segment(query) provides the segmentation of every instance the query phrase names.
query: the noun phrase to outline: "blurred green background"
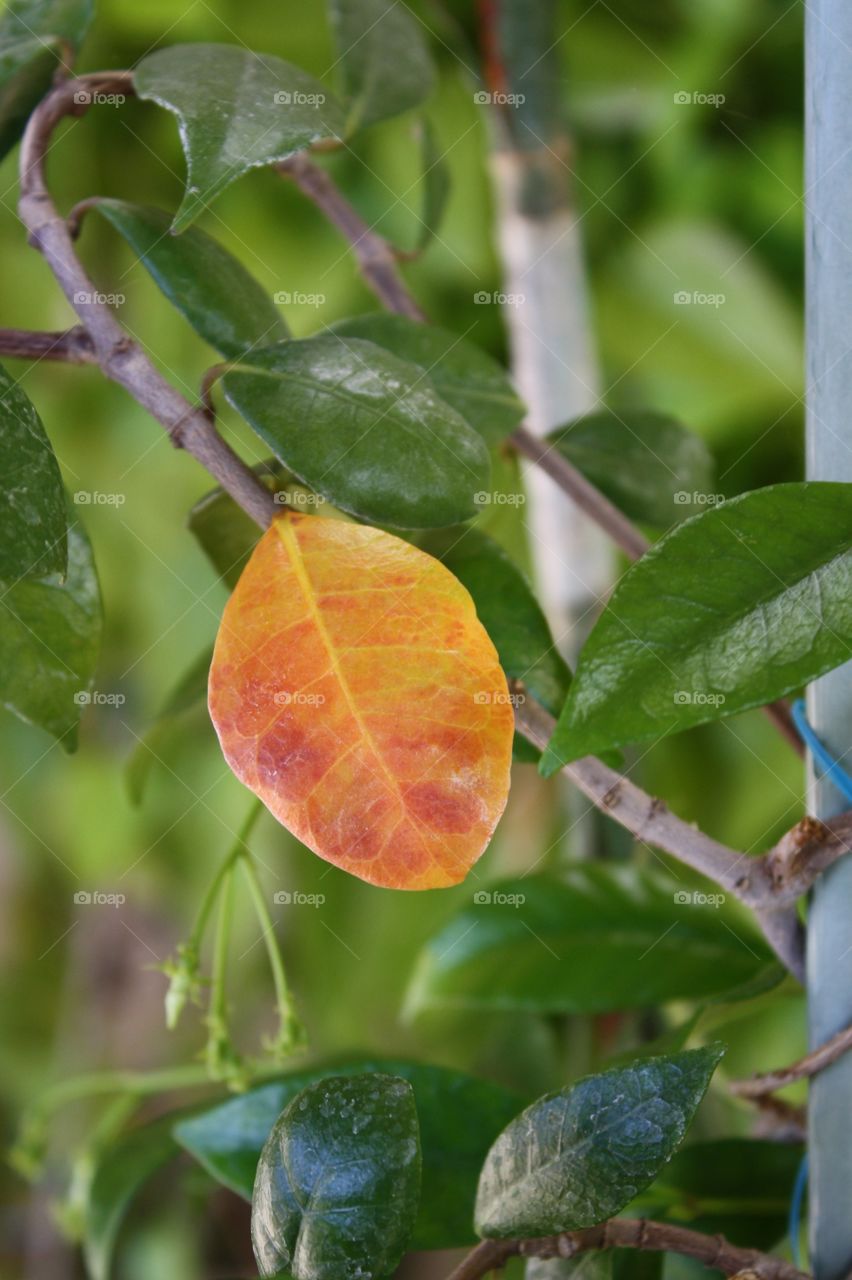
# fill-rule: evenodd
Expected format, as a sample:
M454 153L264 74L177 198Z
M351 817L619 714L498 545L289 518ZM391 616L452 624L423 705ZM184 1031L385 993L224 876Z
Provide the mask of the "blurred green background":
M150 1068L193 1060L204 1030L192 1012L175 1034L162 1027L163 976L154 969L188 932L198 902L250 801L225 767L211 730L199 716L153 772L142 808L129 802L123 767L171 685L214 636L225 593L185 526L187 511L210 484L194 460L173 451L156 423L93 370L9 362L46 422L69 488L121 495L122 503L78 508L94 544L106 611L105 643L96 687L125 701L86 709L78 754L68 757L42 733L4 714L0 720L0 1080L3 1135L9 1141L18 1109L52 1081L105 1065ZM668 409L705 437L719 461L719 491L728 495L802 474L801 12L783 0L602 0L561 6L564 89L577 141L577 199L587 246L596 333L612 405ZM554 1086L619 1046L620 1026L534 1019L449 1017L404 1027L397 1016L406 983L422 941L470 894L470 886L414 896L371 888L324 865L264 816L253 841L269 889L324 893L325 906L274 909L289 974L315 1053L402 1052L477 1070L532 1092ZM500 311L473 304L474 293L500 285L487 166L488 138L452 30L471 27L470 4L432 5L418 9L433 32L441 83L427 110L452 174L452 195L439 238L405 274L429 316L506 357ZM641 761L640 779L681 814L737 848L762 851L802 814L802 765L761 716L751 714L656 745ZM227 190L202 222L273 292L320 294L321 304L281 307L297 336L374 306L343 243L296 191L269 172L256 171ZM324 5L285 0L102 2L79 68L128 67L157 45L196 40L234 42L284 57L334 81ZM49 158L50 177L60 208L95 193L175 208L182 188L183 162L173 118L155 107L132 102L119 109L105 106L61 129ZM168 304L113 231L91 218L81 237L81 254L102 289L126 295L119 317L189 395L214 357ZM414 119L406 117L369 129L347 153L326 162L363 215L400 246L415 244L421 194ZM73 321L41 258L27 247L15 213L17 151L0 166L3 326L62 328ZM553 845L559 821L532 769L518 766L510 811L478 871L484 879L528 867ZM723 1031L732 1048L723 1070L731 1076L784 1061L803 1048L803 1003L793 988ZM196 1221L168 1199L151 1210L122 1263L126 1277L202 1274ZM241 899L230 970L234 1026L248 1049L270 1025L271 989L257 926ZM55 1122L57 1154L84 1132L94 1112L79 1106ZM717 1132L744 1132L746 1113L721 1100L706 1111ZM26 1204L27 1187L3 1172L4 1224ZM123 893L122 909L74 906L79 889ZM676 305L678 290L725 295L718 307ZM251 460L264 455L227 413L225 426ZM721 105L677 102L682 93L725 96ZM525 555L517 531L503 530L519 558Z

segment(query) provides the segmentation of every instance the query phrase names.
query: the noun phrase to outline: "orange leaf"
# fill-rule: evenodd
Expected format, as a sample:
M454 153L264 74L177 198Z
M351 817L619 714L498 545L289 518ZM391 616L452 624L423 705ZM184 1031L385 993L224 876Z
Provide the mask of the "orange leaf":
M505 677L467 591L437 560L384 531L337 520L287 513L278 516L259 542L226 607L216 644L209 682L209 710L229 766L284 825L321 857L373 884L404 889L436 888L460 882L484 850L507 801L514 720Z

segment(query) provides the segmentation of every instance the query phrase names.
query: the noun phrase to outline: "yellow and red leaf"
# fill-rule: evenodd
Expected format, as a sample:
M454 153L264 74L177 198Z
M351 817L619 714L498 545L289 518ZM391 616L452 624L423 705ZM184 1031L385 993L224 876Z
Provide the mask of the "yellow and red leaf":
M422 889L446 886L461 881L487 845L507 800L513 733L513 715L504 674L467 591L440 562L387 532L352 523L286 512L277 518L258 544L224 611L208 683L210 713L230 768L301 841L326 860L371 883L393 888Z

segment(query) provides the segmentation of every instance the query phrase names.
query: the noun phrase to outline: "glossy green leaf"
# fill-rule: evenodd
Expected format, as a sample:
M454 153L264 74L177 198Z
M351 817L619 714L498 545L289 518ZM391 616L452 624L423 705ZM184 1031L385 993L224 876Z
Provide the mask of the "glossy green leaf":
M723 1234L734 1243L764 1250L771 1249L785 1235L794 1183L803 1154L801 1145L746 1138L727 1138L690 1144L679 1150L657 1179L630 1209L631 1216L647 1216L675 1222L706 1234Z
M647 1007L677 999L703 1000L738 986L772 964L771 953L753 932L726 918L724 905L713 905L717 895L700 895L681 889L677 882L632 869L590 863L573 867L563 878L534 874L471 891L472 903L458 911L421 951L405 1003L409 1017L428 1009L471 1009L586 1014Z
M423 27L406 5L398 0L329 0L329 11L338 51L338 61L347 108L346 133L398 114L418 104L431 93L435 80L435 74Z
M490 356L476 345L445 329L419 323L402 316L379 313L371 313L337 322L332 331L342 337L368 340L420 369L442 399L454 409L491 445L499 444L519 423L526 409L516 394L505 370Z
M66 578L53 574L38 580L23 580L0 591L0 704L21 718L45 729L71 751L76 746L80 709L88 700L98 656L102 621L99 589L90 544L79 523L68 527L68 562Z
M425 528L451 525L477 514L476 495L490 486L490 460L484 441L437 393L418 367L365 340L326 336L280 344L258 351L223 375L222 386L228 399L278 457L299 478L339 508L373 522L403 528Z
M609 412L592 414L575 420L549 434L547 438L567 460L576 467L631 519L666 529L688 516L699 513L714 499L714 461L704 442L672 418L658 413L625 411L617 413Z
M171 217L162 210L104 198L91 206L105 217L128 242L163 292L204 340L228 358L238 358L254 347L263 346L287 337L288 331L272 299L236 258L209 236L195 227L180 236L170 234Z
M0 579L8 584L26 577L53 574L64 575L67 567L66 500L58 464L40 419L32 403L8 372L0 365Z
M153 723L136 745L127 763L126 778L131 800L136 805L141 804L152 769L168 752L171 745L200 712L204 712L204 722L213 732L206 714L208 673L212 660L212 648L208 648L200 654L197 660L186 670L165 701Z
M743 495L692 518L668 534L624 575L582 650L569 696L540 767L546 776L576 757L660 736L766 704L797 689L852 656L852 485L810 482L777 485Z
M422 1188L419 1209L410 1248L438 1249L471 1243L475 1238L471 1227L472 1209L481 1164L493 1140L519 1109L520 1099L507 1090L447 1068L389 1060L364 1060L296 1072L222 1102L193 1118L182 1121L175 1129L175 1137L207 1170L213 1177L248 1200L251 1196L260 1152L279 1113L305 1086L330 1076L355 1075L376 1071L408 1079L414 1090L421 1135L422 1157Z
M449 167L438 146L435 134L428 120L424 118L420 123L422 168L421 186L422 194L422 205L420 217L420 228L414 252L421 255L436 236L449 199L451 187Z
M113 1255L119 1230L132 1201L145 1182L161 1167L178 1154L179 1148L171 1132L175 1116L167 1115L151 1123L129 1131L109 1147L102 1155L95 1170L87 1201L84 1237L84 1251L90 1280L109 1280Z
M22 133L30 113L49 89L57 67L68 63L84 37L94 13L94 0L9 0L0 21L0 158L14 145Z
M307 1086L287 1106L275 1124L260 1156L252 1201L252 1243L261 1276L274 1276L286 1267L296 1280L382 1280L393 1272L404 1252L416 1218L420 1187L421 1161L417 1113L412 1086L400 1077L373 1073L349 1077L331 1077Z
M339 137L344 128L343 110L322 84L304 71L272 55L257 53L235 44L192 44L162 48L143 58L134 71L134 83L139 97L156 102L177 116L187 164L187 189L172 226L176 232L186 229L227 186L252 168L275 164L318 141Z
M533 1103L500 1135L486 1158L478 1188L475 1219L477 1231L484 1237L542 1236L597 1224L620 1211L654 1180L682 1141L724 1050L718 1045L651 1059L589 1077Z

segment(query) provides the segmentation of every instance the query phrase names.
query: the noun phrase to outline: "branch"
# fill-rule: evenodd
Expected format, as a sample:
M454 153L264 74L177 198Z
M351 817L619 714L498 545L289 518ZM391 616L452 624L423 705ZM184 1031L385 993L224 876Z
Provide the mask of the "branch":
M522 1240L487 1240L478 1245L449 1276L447 1280L479 1280L514 1257L558 1258L571 1259L587 1251L617 1248L630 1248L643 1251L676 1253L696 1259L712 1270L719 1270L729 1277L747 1273L763 1280L808 1280L808 1275L784 1260L752 1249L735 1246L720 1235L710 1236L682 1227L646 1220L615 1219L597 1226L543 1238Z
M0 355L17 358L35 360L48 359L78 365L96 363L95 352L87 331L80 325L61 332L43 332L14 329L0 329Z
M97 91L133 93L132 72L101 72L65 81L44 98L30 118L22 142L20 160L21 189L19 212L32 244L43 255L79 319L92 347L91 359L109 379L121 385L164 426L175 446L190 452L257 523L265 528L276 511L271 495L254 473L218 434L204 410L191 404L159 374L140 346L124 331L109 306L97 300L97 290L77 258L68 226L55 207L45 181L44 164L53 131L65 117L84 114ZM82 93L87 91L88 102L79 101Z
M759 1100L802 1079L808 1079L829 1067L852 1048L852 1026L843 1029L825 1043L796 1062L784 1068L757 1075L750 1079L730 1083L730 1089L735 1095L752 1100Z

